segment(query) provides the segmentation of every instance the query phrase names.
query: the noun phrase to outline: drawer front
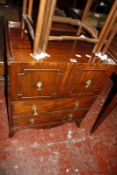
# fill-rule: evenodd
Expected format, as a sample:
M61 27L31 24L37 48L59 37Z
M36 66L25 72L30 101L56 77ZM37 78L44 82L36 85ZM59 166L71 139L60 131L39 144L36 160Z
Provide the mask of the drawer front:
M12 103L11 104L12 111L13 115L27 114L34 115L34 116L37 115L42 112L54 112L65 111L74 110L74 111L81 108L89 108L92 104L96 98L96 96L92 96L88 97L74 98L63 99L55 100L42 100L26 102L24 101L19 101Z
M95 69L88 68L80 69L79 71L78 67L76 67L72 70L71 74L72 76L69 75L69 79L67 81L65 86L67 87L65 89L68 94L69 95L73 97L76 96L87 95L91 95L98 94L103 87L104 84L106 79L107 79L107 75L106 74L107 70L103 68L102 69L98 69L94 68Z
M47 123L63 122L65 122L66 118L67 118L68 114L63 112L62 113L58 112L60 113L48 113L50 114L46 113L40 113L40 114L36 116L26 115L22 116L18 117L20 116L13 117L13 123L15 127L20 126L32 126L41 125L45 125Z
M46 113L40 113L39 115L35 116L26 115L22 116L18 117L20 116L14 116L13 119L13 123L14 127L33 127L41 125L46 125L51 124L49 125L56 123L56 124L75 121L81 121L87 112L89 110L83 110L75 111L75 112L71 110L71 111L68 112L64 111L66 112L62 112L48 113L50 114Z
M62 82L64 73L64 68L61 68L59 65L58 68L54 66L43 66L39 65L34 68L32 67L34 66L25 68L26 66L23 69L23 64L21 68L21 65L19 68L17 65L16 69L11 67L10 68L10 85L11 99L14 100L37 99L42 99L47 98L45 99L53 98L57 98L60 88L57 87L61 87Z

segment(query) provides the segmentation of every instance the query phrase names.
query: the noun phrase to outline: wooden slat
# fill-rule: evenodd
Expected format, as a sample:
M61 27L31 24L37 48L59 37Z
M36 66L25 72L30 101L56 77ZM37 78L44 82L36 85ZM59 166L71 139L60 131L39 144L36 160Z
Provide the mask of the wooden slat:
M93 53L99 52L102 48L107 37L111 29L116 18L117 12L117 0L114 1L116 2L114 2L110 12L107 18L103 28L102 29L99 36L99 42L94 46Z
M52 23L52 21L54 14L57 0L52 0L51 2L51 6L48 20L47 30L45 34L45 40L43 48L43 52L44 51L46 50L49 37L51 27Z
M35 34L33 48L33 55L39 54L41 51L40 44L39 46L42 32L42 28L43 24L44 20L43 22L44 17L46 4L47 0L40 0L39 8L38 13L37 21L36 25L36 29Z
M78 20L70 18L64 17L60 17L54 16L53 18L53 22L55 22L67 24L79 26L82 26L83 29L90 33L93 38L97 38L97 32L94 28L89 26L86 22L81 22Z
M34 31L33 26L32 26L30 21L27 15L24 15L23 18L26 25L31 36L34 41Z
M33 0L29 0L28 11L28 16L30 16L31 18L32 14L32 10L33 4Z
M49 18L49 15L50 13L52 0L48 0L46 3L45 13L44 18L43 29L41 37L40 46L41 47L43 52L44 52L43 46L44 46L45 39L45 35L47 31L48 22Z
M85 37L71 36L50 36L49 38L50 42L52 40L60 41L65 40L77 40L84 41L92 43L97 43L98 41L98 39L96 39Z
M82 16L81 21L81 22L85 21L89 13L89 11L93 2L93 0L87 0L87 2ZM78 36L81 32L82 28L81 24L78 30Z
M27 0L23 0L23 4L22 15L22 29L26 28L25 27L24 20L23 21L23 16L26 15L27 9Z
M117 32L117 23L116 23L113 30L112 31L109 37L109 38L106 43L102 51L102 54L106 54L105 53L110 45L113 39Z
M0 17L0 76L2 76L4 72L4 19L1 15Z

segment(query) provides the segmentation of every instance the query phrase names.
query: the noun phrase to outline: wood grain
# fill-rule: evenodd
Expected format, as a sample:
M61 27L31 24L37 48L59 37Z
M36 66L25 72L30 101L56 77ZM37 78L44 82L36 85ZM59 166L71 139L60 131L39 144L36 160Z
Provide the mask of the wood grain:
M24 127L42 128L48 126L52 127L66 122L77 122L78 126L82 120L105 85L111 75L115 69L115 65L106 64L102 61L92 63L88 60L93 59L85 57L85 53L91 54L92 45L89 45L85 43L76 44L74 48L74 42L64 42L64 45L62 45L58 42L50 42L47 49L50 57L44 59L39 61L33 59L30 55L32 51L31 43L29 39L27 34L23 33L19 23L14 23L14 25L9 23L6 44L7 42L7 65L9 81L8 92L9 92L8 105L9 116L10 134L11 136L18 129ZM71 56L78 54L78 45L81 55L80 59L75 56L75 58L77 62L70 62ZM41 88L37 85L41 82ZM72 50L70 49L72 45Z

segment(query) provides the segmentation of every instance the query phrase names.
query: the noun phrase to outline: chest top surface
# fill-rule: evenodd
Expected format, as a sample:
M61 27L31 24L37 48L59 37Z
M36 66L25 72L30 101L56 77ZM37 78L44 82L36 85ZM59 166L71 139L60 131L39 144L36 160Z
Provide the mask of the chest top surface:
M37 61L31 56L32 50L32 43L28 34L29 33L25 33L25 31L21 29L21 24L18 22L10 22L8 23L7 38L7 54L8 62L9 64L14 63L28 63L34 65L32 64L41 63L46 63L48 62L52 64L56 63L60 63L65 64L63 63L74 64L92 64L92 63L97 65L102 64L108 64L107 60L101 59L96 55L92 55L91 52L93 45L93 44L85 42L77 41L49 41L49 43L47 49L47 53L49 56ZM114 63L112 59L112 63Z

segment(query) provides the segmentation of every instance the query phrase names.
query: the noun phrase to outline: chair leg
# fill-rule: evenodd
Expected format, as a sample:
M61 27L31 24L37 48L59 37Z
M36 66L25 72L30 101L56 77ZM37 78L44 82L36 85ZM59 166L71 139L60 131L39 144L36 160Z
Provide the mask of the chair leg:
M104 48L102 50L102 54L106 54L105 53L110 45L113 39L117 32L117 22L116 24L113 31L111 33L108 39L108 40L104 46Z
M117 13L117 1L115 1L107 18L103 28L102 28L101 32L99 36L99 40L96 45L95 45L93 49L93 53L100 52L105 42L105 41L107 38L109 34L116 19Z
M89 13L90 8L93 2L93 0L88 0L85 7L81 20L81 22L85 21ZM79 36L82 30L82 27L80 26L78 30L77 36L78 34Z

